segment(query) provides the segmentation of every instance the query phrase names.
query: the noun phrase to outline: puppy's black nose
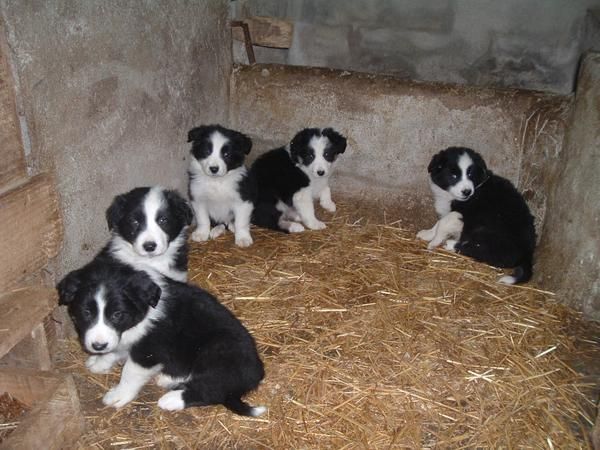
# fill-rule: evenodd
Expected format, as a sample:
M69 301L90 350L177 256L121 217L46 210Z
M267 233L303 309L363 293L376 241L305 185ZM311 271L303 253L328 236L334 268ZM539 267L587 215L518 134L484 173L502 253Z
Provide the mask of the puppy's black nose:
M472 190L468 188L464 189L461 192L465 197L469 196L472 192Z
M219 171L219 167L217 166L210 166L209 169L211 173L215 174Z
M325 171L323 170L318 170L317 173L318 176L323 176L325 173Z
M93 342L91 345L94 350L97 351L101 351L108 347L108 343L105 343Z
M155 250L157 245L155 242L150 241L143 243L143 245L142 245L145 251L150 252L154 251Z

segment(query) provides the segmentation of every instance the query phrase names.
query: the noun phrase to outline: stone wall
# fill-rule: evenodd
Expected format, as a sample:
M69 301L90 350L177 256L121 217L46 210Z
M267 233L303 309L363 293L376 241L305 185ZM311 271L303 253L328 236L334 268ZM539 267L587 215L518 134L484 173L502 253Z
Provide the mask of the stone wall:
M59 264L59 274L76 267L90 259L109 237L103 214L113 197L136 186L159 184L184 190L186 186L187 129L198 123L224 121L227 114L228 80L231 69L228 0L213 0L209 2L159 1L134 2L104 1L81 1L5 0L0 3L0 8L16 81L19 112L30 172L50 171L55 173L61 199L65 229L64 249Z
M236 16L259 15L287 18L296 24L290 51L256 47L258 62L324 67L394 75L417 80L449 82L473 85L526 88L564 93L572 91L581 53L590 48L600 49L600 43L597 39L600 0L451 0L442 2L437 0L326 0L238 0L232 3ZM245 62L243 48L235 44L237 61Z

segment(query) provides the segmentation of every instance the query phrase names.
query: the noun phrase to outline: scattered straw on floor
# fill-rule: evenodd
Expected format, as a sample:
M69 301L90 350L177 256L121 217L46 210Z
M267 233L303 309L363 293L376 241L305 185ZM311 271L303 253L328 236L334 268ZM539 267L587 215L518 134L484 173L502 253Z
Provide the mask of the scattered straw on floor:
M307 449L322 448L590 448L589 432L594 414L592 395L597 386L580 374L580 362L598 356L598 326L583 322L577 314L558 304L552 294L531 286L509 287L496 283L500 272L449 252L428 252L423 244L393 222L362 219L345 204L323 231L286 235L253 229L255 244L246 250L234 247L231 233L214 242L192 246L189 279L217 295L253 333L266 366L266 377L260 388L247 399L255 405L267 405L268 413L257 419L240 418L220 407L194 408L178 413L161 412L156 405L161 389L149 385L135 403L120 410L102 408L100 397L118 378L119 371L101 377L87 373L83 365L85 356L72 341L62 369L76 374L89 431L82 437L79 448L241 448Z

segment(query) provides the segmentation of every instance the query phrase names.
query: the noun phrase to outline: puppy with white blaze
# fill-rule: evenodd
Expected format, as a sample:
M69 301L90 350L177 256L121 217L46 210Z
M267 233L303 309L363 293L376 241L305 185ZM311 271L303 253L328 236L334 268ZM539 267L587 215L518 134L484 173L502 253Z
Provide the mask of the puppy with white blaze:
M188 142L192 142L189 172L189 194L196 218L197 228L192 234L192 240L200 242L217 238L228 229L234 232L236 246L249 247L253 242L250 232L250 224L256 190L254 183L250 180L244 163L246 155L250 152L252 145L251 139L239 132L217 125L194 127L188 134Z
M445 248L471 257L479 261L501 268L514 268L513 274L502 277L499 282L507 284L524 283L532 277L533 256L536 242L534 219L523 197L509 180L494 174L486 165L482 157L472 149L461 147L450 147L440 152L433 157L428 167L431 188L434 196L436 210L440 219L432 228L420 231L416 236L429 242L428 248L432 249L445 242Z
M247 330L231 312L208 293L197 287L163 277L156 283L147 273L116 262L110 263L96 259L84 267L68 274L57 286L60 305L67 305L69 313L84 349L107 371L116 363L116 355L124 355L126 359L119 383L104 395L103 404L118 408L134 400L144 385L154 378L158 385L169 390L158 401L158 406L165 410L179 410L193 406L222 405L240 415L257 416L266 411L266 407L252 407L242 400L243 396L257 388L264 376L263 364L257 352L255 341Z
M314 230L324 229L327 225L316 218L313 201L318 199L322 207L330 212L336 212L336 204L332 201L329 180L340 154L344 153L347 145L346 138L331 128L320 129L316 128L308 128L298 132L289 145L266 152L255 161L250 170L251 177L255 180L258 192L252 217L252 223L258 226L289 233L304 231L305 227Z
M107 225L112 235L107 245L97 257L113 258L138 270L150 270L180 281L186 281L188 250L187 243L188 229L193 219L193 213L186 200L175 191L157 187L139 187L116 197L106 212Z

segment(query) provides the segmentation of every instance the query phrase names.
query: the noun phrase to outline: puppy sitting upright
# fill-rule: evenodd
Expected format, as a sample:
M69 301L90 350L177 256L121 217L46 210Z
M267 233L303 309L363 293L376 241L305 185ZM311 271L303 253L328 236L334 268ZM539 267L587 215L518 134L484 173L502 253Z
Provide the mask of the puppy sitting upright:
M472 150L464 147L451 147L436 154L429 163L430 184L435 200L435 207L440 219L431 229L420 231L416 236L429 242L428 248L434 248L446 241L446 249L460 253L497 267L508 268L515 268L513 275L502 277L499 281L506 284L527 282L532 276L533 255L536 241L534 220L524 199L510 181L492 173L487 167L481 156Z
M326 225L315 217L313 199L319 199L321 206L331 212L335 212L336 206L331 197L329 180L337 158L346 150L346 139L331 128L320 129L316 128L308 128L301 131L294 137L289 145L269 151L258 158L251 167L250 172L258 187L258 195L251 223L262 227L287 232L302 232L305 226L314 230L324 229Z
M193 213L187 202L175 191L157 187L140 187L115 197L106 213L108 227L112 234L110 241L96 258L113 258L138 270L154 270L161 274L179 281L187 281L187 262L188 254L187 243L188 229L193 219Z
M205 241L210 238L214 239L221 235L227 228L235 233L235 244L241 247L250 246L253 242L250 233L250 223L255 193L254 185L249 179L244 164L245 156L250 152L252 145L251 139L239 132L218 125L196 127L188 132L188 142L192 142L191 155L189 170L189 194L196 217L197 227L192 236L193 241Z
M68 274L58 285L59 303L67 306L83 347L96 361L96 365L108 370L122 358L126 359L119 384L108 391L102 399L106 406L121 407L133 400L148 381L157 375L157 384L169 391L158 400L158 407L167 410L180 410L187 407L221 404L238 414L256 416L264 412L265 407L251 407L240 398L258 386L264 375L263 364L257 352L255 341L247 330L231 312L208 293L197 287L161 277L156 282L146 273L116 262L110 263L96 259L84 267Z

